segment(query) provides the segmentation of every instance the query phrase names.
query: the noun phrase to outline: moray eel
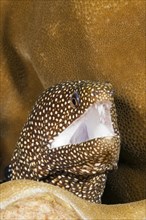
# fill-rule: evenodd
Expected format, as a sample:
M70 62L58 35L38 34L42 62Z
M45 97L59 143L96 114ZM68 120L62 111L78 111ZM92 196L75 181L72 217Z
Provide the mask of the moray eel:
M110 83L86 81L72 81L55 85L43 92L34 106L29 118L22 131L12 158L10 166L11 172L10 179L32 179L38 181L44 181L61 187L73 193L78 196L91 202L100 203L105 186L107 173L117 167L119 157L120 145L120 138L117 123L117 119L112 87Z

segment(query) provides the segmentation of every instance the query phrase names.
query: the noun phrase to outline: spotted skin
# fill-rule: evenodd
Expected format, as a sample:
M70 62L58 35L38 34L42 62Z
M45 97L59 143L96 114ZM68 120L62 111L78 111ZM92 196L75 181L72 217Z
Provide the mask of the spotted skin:
M55 85L43 92L34 106L29 118L22 131L12 158L10 167L11 169L11 179L31 179L50 183L66 189L78 196L91 202L100 203L105 186L107 173L108 172L116 168L119 157L120 143L119 131L118 130L116 113L113 96L113 90L110 83L106 83L87 81L72 81ZM108 100L112 102L111 113L111 117L114 130L115 136L108 138L104 137L100 138L96 138L79 144L70 144L55 148L50 147L54 138L85 112L92 104Z

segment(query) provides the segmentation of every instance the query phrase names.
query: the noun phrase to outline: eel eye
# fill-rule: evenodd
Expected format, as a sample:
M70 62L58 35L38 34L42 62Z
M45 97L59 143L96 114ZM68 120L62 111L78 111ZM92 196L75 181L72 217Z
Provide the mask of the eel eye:
M80 98L78 92L75 91L72 95L71 98L71 103L73 106L74 107L78 107L80 102Z

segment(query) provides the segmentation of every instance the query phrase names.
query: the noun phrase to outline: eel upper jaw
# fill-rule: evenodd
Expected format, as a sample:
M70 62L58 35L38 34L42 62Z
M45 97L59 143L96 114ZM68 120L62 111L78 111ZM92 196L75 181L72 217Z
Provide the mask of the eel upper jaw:
M55 148L71 144L80 144L80 143L88 141L92 139L104 137L108 137L110 138L116 135L113 127L111 117L111 113L110 111L112 103L109 101L101 101L103 102L99 102L92 105L86 110L84 114L77 119L71 124L62 132L57 136L54 139L51 144L51 148Z

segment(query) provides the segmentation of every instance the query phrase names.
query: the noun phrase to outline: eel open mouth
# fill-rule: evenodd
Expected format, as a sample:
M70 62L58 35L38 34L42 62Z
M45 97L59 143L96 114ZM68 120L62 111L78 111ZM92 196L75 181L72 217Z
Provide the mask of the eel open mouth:
M104 137L110 137L115 136L115 134L112 123L110 110L111 108L112 103L109 101L105 101L103 102L99 102L94 104L87 109L84 114L79 117L62 132L57 136L54 139L51 144L51 148L61 147L62 146L72 144L80 144L80 143L88 141L92 139Z

